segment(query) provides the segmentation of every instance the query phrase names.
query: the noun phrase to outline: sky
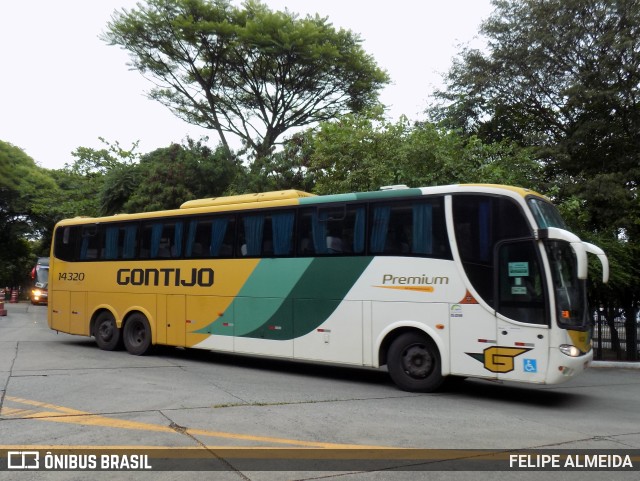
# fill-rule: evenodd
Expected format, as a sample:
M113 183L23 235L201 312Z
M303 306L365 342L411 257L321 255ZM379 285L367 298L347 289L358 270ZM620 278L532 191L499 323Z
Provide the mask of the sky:
M174 116L167 108L145 96L151 86L150 82L128 66L128 54L118 47L108 45L98 38L115 10L135 8L136 0L31 0L27 1L1 1L0 6L0 139L21 148L43 168L56 169L73 162L72 152L79 147L104 148L101 138L127 149L139 141L137 152L146 153L189 138L198 139L206 135L212 148L217 144L217 137L213 131L188 124ZM462 46L478 42L479 25L493 11L489 0L262 0L273 10L288 10L303 15L317 13L328 18L335 27L348 29L362 36L364 49L391 76L391 83L381 92L380 101L388 107L387 114L392 121L404 115L413 120L422 118L432 92L442 85L442 75L447 72Z

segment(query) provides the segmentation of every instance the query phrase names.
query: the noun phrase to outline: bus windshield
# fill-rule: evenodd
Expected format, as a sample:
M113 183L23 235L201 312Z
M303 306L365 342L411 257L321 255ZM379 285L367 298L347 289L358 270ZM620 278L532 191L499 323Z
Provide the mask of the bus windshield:
M543 229L550 227L554 227L567 230L567 226L556 207L548 202L536 197L530 197L527 201L539 227Z
M547 241L545 245L550 262L554 287L558 324L562 327L570 329L585 329L587 325L586 292L586 281L577 278L577 259L570 245L563 241Z
M35 286L41 288L46 288L48 284L48 276L49 270L48 266L38 266L37 270L36 268Z

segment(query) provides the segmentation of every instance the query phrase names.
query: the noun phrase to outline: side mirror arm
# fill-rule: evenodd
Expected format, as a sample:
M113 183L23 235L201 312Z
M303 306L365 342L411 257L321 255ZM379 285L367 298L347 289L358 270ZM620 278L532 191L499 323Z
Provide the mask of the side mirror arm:
M555 240L560 240L568 242L571 246L577 258L577 277L582 280L587 279L588 273L588 266L587 253L595 254L599 259L602 265L603 271L603 283L608 282L609 276L609 262L603 250L592 244L582 241L574 234L563 229L550 227L545 229L540 229L535 232L535 237L540 240L548 239Z

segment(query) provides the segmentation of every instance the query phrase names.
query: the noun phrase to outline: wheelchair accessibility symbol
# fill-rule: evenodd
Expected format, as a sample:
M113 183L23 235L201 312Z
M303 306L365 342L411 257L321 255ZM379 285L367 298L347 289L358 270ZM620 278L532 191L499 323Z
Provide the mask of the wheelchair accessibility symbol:
M524 371L528 373L537 373L537 361L534 359L524 359L523 362Z

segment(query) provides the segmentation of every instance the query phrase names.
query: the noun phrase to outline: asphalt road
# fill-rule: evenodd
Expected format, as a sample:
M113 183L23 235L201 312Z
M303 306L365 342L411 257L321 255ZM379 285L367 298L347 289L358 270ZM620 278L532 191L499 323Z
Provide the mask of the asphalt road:
M0 319L0 450L52 450L67 448L69 453L91 453L99 466L102 453L140 453L167 448L179 458L177 471L141 470L91 473L90 478L119 479L209 479L236 480L327 479L343 481L397 479L475 479L489 475L475 471L491 465L490 479L581 479L640 480L640 371L613 366L591 369L579 378L558 386L528 386L469 380L436 394L412 394L399 391L382 371L300 363L198 351L164 348L141 358L123 351L107 352L99 350L92 339L55 333L47 328L46 307L23 304L5 304L10 314ZM576 453L631 455L633 470L626 471L563 469L548 472L526 467L515 472L508 455L516 450L537 453L559 450ZM4 459L0 479L87 479L87 472L65 471L7 471ZM189 465L198 473L182 472L191 452L208 454ZM410 461L397 459L397 448L428 450L411 452ZM499 453L495 464L482 464L482 453ZM447 460L453 455L468 460L478 459L478 464ZM129 456L130 470L136 458ZM376 461L378 453L386 462Z

